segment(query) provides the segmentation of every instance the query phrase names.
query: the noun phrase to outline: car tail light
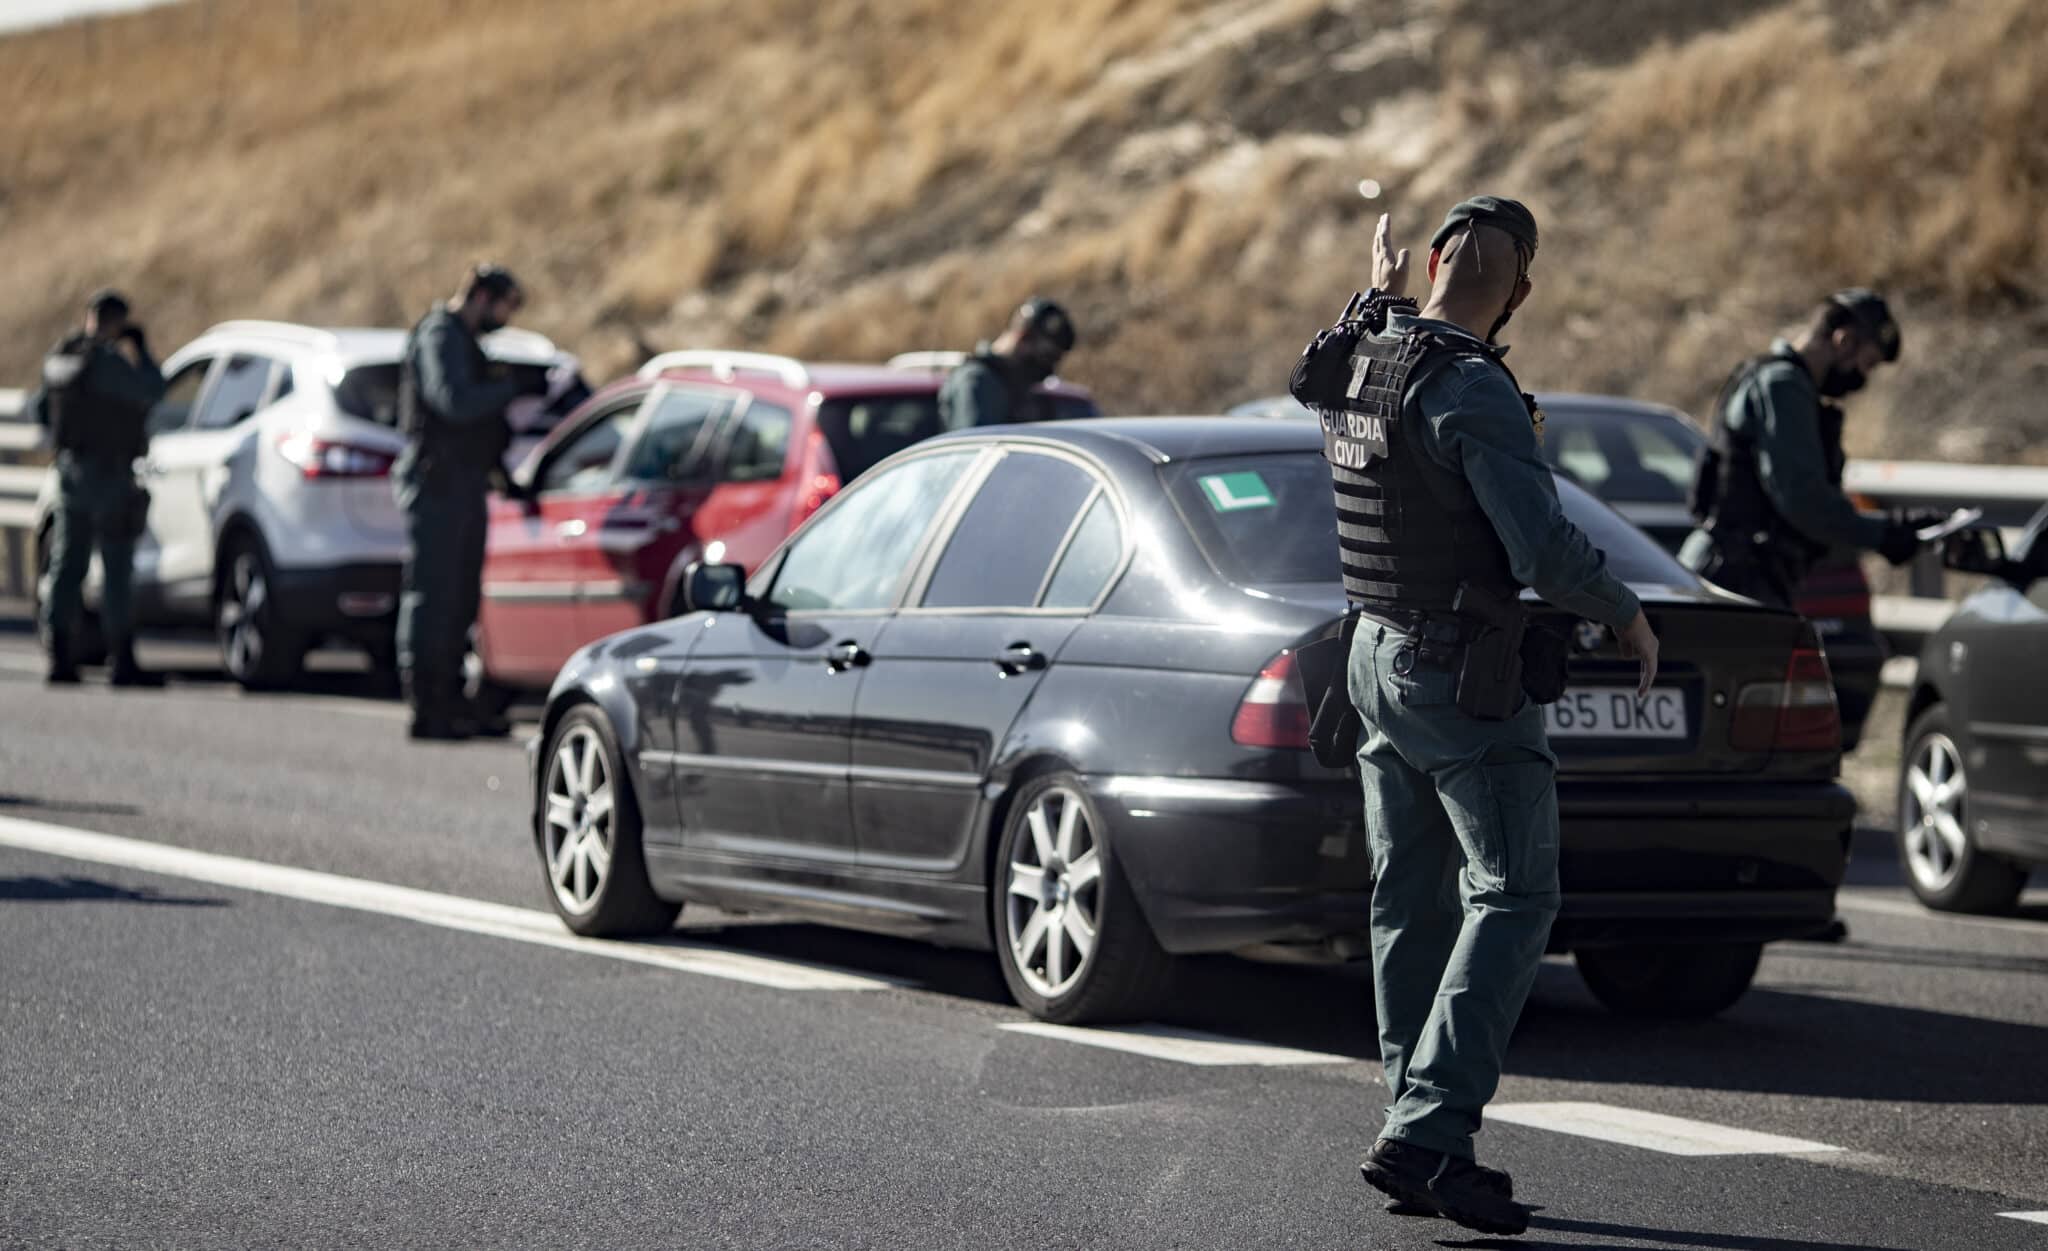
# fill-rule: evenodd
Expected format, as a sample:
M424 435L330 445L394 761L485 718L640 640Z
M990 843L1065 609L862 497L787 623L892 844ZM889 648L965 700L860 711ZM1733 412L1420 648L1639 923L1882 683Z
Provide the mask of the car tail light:
M1294 659L1291 651L1282 651L1261 670L1238 705L1231 731L1233 741L1243 746L1276 749L1308 750L1311 714L1294 678Z
M396 456L384 450L294 433L281 439L278 444L279 454L307 479L381 477L390 474Z
M1730 732L1731 746L1743 751L1820 752L1840 747L1841 724L1833 683L1824 655L1817 648L1803 646L1793 651L1783 681L1746 684L1738 690Z
M843 484L836 471L822 431L813 429L802 479L790 525L792 531L820 509L830 498L839 492Z

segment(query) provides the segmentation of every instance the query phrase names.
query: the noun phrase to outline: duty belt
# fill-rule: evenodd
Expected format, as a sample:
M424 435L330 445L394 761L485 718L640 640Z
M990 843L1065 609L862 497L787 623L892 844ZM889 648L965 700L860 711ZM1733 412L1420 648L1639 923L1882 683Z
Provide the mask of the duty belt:
M1470 641L1474 633L1472 625L1449 613L1434 613L1383 605L1360 604L1354 601L1351 606L1361 617L1408 637L1419 643L1455 647Z

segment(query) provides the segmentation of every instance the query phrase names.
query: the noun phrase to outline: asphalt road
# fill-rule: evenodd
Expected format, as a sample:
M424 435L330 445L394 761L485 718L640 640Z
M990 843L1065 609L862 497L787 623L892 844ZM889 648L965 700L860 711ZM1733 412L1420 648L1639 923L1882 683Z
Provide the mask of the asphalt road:
M1860 837L1845 942L1774 947L1755 991L1718 1021L1688 1026L1624 1023L1598 1009L1564 961L1545 966L1480 1148L1540 1210L1527 1238L1488 1241L1437 1221L1386 1216L1354 1170L1382 1105L1367 984L1356 972L1201 960L1160 1029L1039 1034L1006 999L990 958L779 922L688 911L674 940L634 945L575 943L550 918L524 823L523 754L515 742L416 747L403 740L403 712L335 661L300 695L244 698L219 682L203 646L150 642L143 659L178 671L165 692L45 691L26 635L0 627L0 1245L151 1245L1393 1248L1496 1245L1794 1250L2048 1247L2048 1226L2001 1214L2048 1212L2048 898L2036 891L2020 919L1981 922L1923 914L1902 889L1881 830Z

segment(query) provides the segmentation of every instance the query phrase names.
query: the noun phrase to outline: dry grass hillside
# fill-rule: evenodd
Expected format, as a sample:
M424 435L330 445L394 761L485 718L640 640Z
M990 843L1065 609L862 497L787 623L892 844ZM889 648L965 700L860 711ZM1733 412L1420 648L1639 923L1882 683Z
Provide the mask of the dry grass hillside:
M1026 292L1068 300L1086 337L1069 370L1118 411L1205 410L1278 388L1299 344L1362 281L1371 221L1386 208L1418 244L1449 201L1478 188L1524 196L1544 220L1537 296L1509 334L1526 384L1630 392L1699 409L1727 366L1832 286L1869 282L1893 293L1907 327L1907 362L1859 404L1849 441L1856 452L1975 460L2048 458L2048 309L2048 5L2032 0L1277 0L576 0L192 0L160 10L0 40L0 380L21 380L91 286L116 280L138 296L163 346L227 315L396 324L416 314L472 257L502 257L532 281L531 320L612 373L655 346L744 345L861 359L912 346L969 345Z

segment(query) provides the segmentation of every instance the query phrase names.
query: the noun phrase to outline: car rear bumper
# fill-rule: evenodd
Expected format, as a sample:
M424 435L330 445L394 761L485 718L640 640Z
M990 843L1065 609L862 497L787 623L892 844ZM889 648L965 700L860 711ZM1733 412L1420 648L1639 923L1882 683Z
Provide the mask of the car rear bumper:
M1551 940L1553 950L1626 943L1772 940L1810 935L1833 919L1834 894L1844 875L1855 805L1849 791L1829 781L1616 781L1568 777L1560 781L1562 907ZM1371 878L1358 784L1094 776L1087 783L1131 887L1162 946L1174 953L1229 951L1271 944L1313 943L1363 932L1369 927Z
M365 562L318 568L273 570L272 591L282 621L293 628L312 633L332 633L372 640L388 636L395 625L403 565L383 562Z

